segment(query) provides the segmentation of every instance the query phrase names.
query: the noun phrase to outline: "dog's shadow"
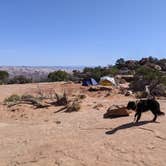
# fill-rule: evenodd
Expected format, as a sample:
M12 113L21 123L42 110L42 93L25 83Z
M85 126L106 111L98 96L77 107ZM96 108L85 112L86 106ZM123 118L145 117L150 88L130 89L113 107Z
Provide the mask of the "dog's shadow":
M139 121L141 122L133 123L133 122L121 125L111 130L106 132L105 134L110 135L115 133L119 130L127 129L133 127L140 126L150 123L155 123L151 121Z

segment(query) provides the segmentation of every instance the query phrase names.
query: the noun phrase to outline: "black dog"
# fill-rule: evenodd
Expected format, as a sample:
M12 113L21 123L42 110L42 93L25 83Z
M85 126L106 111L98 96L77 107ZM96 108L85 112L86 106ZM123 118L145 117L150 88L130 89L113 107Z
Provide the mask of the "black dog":
M134 121L136 120L136 122L138 122L141 116L141 113L149 110L154 114L154 117L152 121L156 122L154 121L156 121L158 114L159 116L161 115L165 115L165 113L160 111L160 106L159 102L158 102L154 99L149 99L145 100L141 100L137 102L131 101L130 100L127 106L127 109L131 109L136 111L136 112L135 116ZM137 120L136 118L137 116Z

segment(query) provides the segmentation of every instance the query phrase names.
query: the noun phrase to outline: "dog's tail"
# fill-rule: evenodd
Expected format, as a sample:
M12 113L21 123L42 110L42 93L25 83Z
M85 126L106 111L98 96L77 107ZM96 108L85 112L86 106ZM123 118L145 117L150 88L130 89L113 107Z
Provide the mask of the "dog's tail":
M164 116L166 114L164 112L160 111L158 113L159 116Z

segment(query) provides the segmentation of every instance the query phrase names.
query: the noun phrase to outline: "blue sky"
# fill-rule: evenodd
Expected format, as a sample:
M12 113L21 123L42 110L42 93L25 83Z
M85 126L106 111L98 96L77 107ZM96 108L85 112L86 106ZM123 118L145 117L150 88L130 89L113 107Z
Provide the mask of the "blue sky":
M122 57L125 59L139 59L146 56L152 56L160 58L166 58L166 0L0 0L0 65L48 65L52 66L59 65L63 66L66 65L105 65L114 63L118 58Z

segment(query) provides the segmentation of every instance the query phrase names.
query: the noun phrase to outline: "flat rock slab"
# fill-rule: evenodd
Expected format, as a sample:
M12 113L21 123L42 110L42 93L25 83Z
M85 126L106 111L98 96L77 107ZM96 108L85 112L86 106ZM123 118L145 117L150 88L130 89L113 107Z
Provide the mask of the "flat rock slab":
M112 105L112 106L108 108L106 112L103 116L105 118L113 118L125 116L129 116L131 112L132 111L127 110L126 106L122 105Z

